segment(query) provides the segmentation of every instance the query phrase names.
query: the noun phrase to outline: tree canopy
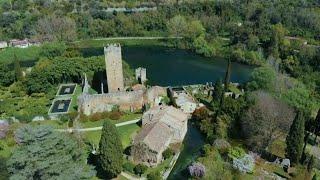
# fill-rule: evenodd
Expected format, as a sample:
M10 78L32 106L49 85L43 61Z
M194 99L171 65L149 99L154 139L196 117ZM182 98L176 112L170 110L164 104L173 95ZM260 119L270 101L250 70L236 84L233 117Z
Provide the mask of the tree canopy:
M33 127L28 125L18 129L15 133L15 139L20 145L14 150L12 155L7 162L8 171L11 176L10 179L20 179L18 180L29 179L88 179L91 177L96 176L92 166L86 164L87 155L82 145L78 143L76 139L70 135L59 132L55 132L51 127L43 126Z
M99 161L102 168L105 172L107 178L113 178L117 176L122 170L123 154L122 155L123 150L121 142L120 136L115 126L108 121L104 121L100 142L99 145Z

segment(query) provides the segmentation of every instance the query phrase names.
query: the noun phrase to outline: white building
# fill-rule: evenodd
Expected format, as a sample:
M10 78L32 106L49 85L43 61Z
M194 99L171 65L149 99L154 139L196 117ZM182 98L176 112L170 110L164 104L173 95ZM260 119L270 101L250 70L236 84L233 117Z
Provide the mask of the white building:
M0 41L0 49L3 49L8 47L8 43L5 41Z

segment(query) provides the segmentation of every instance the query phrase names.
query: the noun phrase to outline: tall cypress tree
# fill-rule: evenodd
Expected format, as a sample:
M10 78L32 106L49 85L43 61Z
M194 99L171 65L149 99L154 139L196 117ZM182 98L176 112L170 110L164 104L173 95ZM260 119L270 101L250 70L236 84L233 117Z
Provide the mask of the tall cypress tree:
M298 163L302 155L304 139L305 122L304 115L301 111L298 111L294 120L290 128L289 134L288 135L286 139L286 146L287 144L286 151L286 157L290 159L293 164Z
M122 170L122 165L123 157L122 152L123 150L121 142L120 136L115 126L108 121L105 121L103 127L100 141L99 146L99 150L100 154L99 156L100 164L102 168L106 173L107 178L113 178L117 176Z
M14 55L14 64L15 80L17 81L21 81L23 77L23 75L19 61L15 53Z

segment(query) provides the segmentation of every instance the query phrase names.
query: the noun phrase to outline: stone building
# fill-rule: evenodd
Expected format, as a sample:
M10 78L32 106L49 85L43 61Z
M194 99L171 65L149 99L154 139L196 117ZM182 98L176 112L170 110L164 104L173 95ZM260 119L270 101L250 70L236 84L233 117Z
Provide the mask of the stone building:
M181 143L185 136L187 131L187 127L188 115L184 113L179 109L175 108L172 106L155 106L145 113L142 118L142 130L138 133L134 139L133 145L131 149L131 154L134 161L138 163L143 163L147 165L152 166L156 165L162 161L162 154L164 150L166 150L171 143Z
M121 48L120 44L111 44L104 48L105 57L106 69L107 80L108 88L108 92L110 93L124 90L124 82L122 65L122 61Z
M86 115L91 115L95 113L106 112L112 111L113 107L117 107L121 110L126 111L130 111L142 109L144 105L148 104L152 107L156 105L155 100L160 96L166 96L166 88L155 86L148 89L144 88L132 91L125 92L127 91L118 92L103 94L95 94L91 95L91 94L84 93L78 97L78 110Z
M163 87L155 86L147 89L144 85L134 86L132 87L132 91L124 91L123 75L121 55L121 49L120 45L116 44L117 45L110 45L104 49L105 53L105 59L107 75L108 86L109 92L105 94L94 94L92 95L88 93L89 89L89 84L85 75L83 86L83 93L78 98L78 111L86 115L91 115L95 113L105 112L112 111L113 107L117 107L121 110L126 111L130 110L131 111L142 109L146 105L150 105L150 107L157 105L156 101L158 97L167 95L167 89Z
M141 67L140 67L136 69L135 72L136 80L140 82L138 83L144 84L147 80L146 73L146 69Z

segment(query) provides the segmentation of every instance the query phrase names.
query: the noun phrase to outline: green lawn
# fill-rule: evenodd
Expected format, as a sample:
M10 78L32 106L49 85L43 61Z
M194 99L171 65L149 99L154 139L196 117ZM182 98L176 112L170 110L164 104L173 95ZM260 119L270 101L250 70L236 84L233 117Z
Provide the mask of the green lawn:
M90 121L90 120L83 122L81 122L82 127L85 128L97 127L102 126L104 121L107 120L111 120L109 121L113 124L115 124L128 121L137 119L142 117L142 114L140 113L127 113L125 114L118 120L104 119L96 121Z
M34 61L38 60L41 47L33 46L32 47L26 48L7 48L1 51L0 52L0 62L5 62L10 63L8 62L13 62L14 58L14 54L16 55L19 61Z
M72 101L71 106L69 112L76 112L77 110L78 105L77 104L77 99L80 94L81 96L82 90L81 86L77 85L74 93L72 96Z
M132 137L140 128L141 127L136 124L132 124L124 126L118 127L117 127L122 143L124 149L130 145ZM84 132L83 135L84 139L96 145L98 145L100 140L101 135L101 131L99 129L98 131L94 131Z

